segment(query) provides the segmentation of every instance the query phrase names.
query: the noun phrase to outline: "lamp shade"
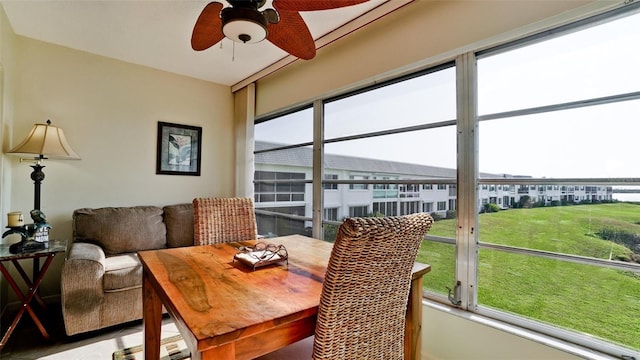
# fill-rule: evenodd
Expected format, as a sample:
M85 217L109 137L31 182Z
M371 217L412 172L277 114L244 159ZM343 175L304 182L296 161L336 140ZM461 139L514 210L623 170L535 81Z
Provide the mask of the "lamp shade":
M68 159L80 159L79 155L73 150L67 141L62 129L51 125L50 119L46 124L35 124L29 133L23 141L8 152L11 154L21 154L34 155L41 158Z

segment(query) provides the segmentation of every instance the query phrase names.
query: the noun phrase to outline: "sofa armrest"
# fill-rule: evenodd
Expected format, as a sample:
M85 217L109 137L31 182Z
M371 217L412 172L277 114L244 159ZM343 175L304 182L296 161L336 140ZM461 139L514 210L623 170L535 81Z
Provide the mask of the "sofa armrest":
M88 325L100 323L100 311L103 300L103 278L105 270L105 254L102 248L96 245L82 242L77 242L72 244L62 268L61 279L61 295L62 309L67 335L71 335L83 331Z

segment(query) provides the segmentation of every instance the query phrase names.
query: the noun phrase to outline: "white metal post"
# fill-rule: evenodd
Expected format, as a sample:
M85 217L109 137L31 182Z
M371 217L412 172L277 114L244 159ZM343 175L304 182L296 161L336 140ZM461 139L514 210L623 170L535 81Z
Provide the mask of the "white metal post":
M457 98L457 195L458 202L456 242L457 246L456 255L456 280L461 282L461 307L468 310L475 310L477 303L477 294L478 214L477 203L478 181L478 138L477 105L477 76L476 59L474 53L466 53L456 58Z
M312 192L313 196L312 203L312 237L319 239L324 239L322 222L323 210L323 190L322 181L324 178L324 166L323 162L324 148L323 144L324 134L324 105L322 100L315 100L313 106L313 126L314 130L313 141L313 175Z

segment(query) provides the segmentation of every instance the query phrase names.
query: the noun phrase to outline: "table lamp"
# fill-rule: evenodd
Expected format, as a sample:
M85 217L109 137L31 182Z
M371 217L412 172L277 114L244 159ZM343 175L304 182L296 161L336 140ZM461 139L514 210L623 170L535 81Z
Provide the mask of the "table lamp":
M33 156L33 160L21 158L21 162L26 161L32 161L36 164L30 166L34 169L31 174L31 178L34 182L34 210L40 211L41 184L45 177L42 169L45 167L41 164L44 159L81 159L78 155L69 145L62 129L51 125L51 121L47 120L46 124L38 123L34 125L29 133L23 141L8 152L8 154L23 155L28 155ZM24 251L31 250L40 246L44 247L43 243L32 241L41 245L33 244L23 236L21 244L16 246L15 251ZM16 230L15 232L23 234Z

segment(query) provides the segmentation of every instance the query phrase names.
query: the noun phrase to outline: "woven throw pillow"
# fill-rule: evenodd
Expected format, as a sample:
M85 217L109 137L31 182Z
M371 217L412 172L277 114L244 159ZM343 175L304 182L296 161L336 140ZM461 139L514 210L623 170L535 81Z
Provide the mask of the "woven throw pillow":
M134 207L111 207L94 209L86 208L75 210L73 216L73 225L74 241L87 242L93 243L102 247L107 255L112 255L166 247L166 229L163 220L163 209L153 206L136 206Z

